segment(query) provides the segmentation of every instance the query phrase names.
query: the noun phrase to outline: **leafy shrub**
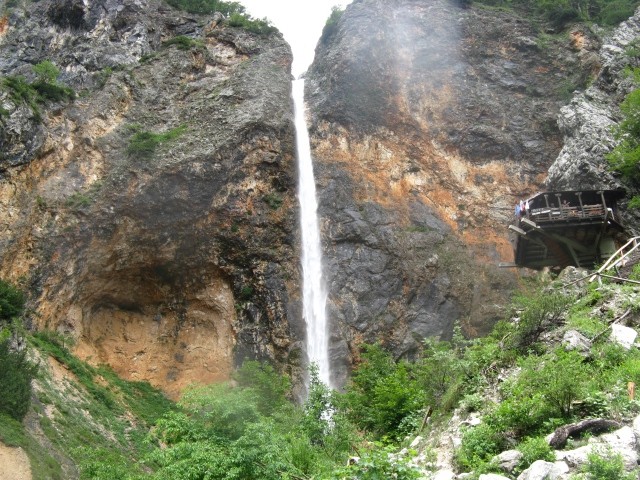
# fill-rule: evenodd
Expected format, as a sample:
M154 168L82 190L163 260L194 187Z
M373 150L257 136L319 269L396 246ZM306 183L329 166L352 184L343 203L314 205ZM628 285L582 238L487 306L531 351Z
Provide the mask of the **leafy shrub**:
M475 412L480 411L485 404L485 398L481 395L477 393L472 393L464 396L459 404L463 411L470 412Z
M322 31L321 36L319 41L324 44L326 44L330 38L334 35L337 30L337 25L345 10L337 6L333 6L330 14L327 19Z
M206 386L190 388L185 391L179 404L188 414L191 420L201 425L210 435L227 440L236 440L243 435L248 425L258 421L261 417L255 401L255 393L248 389L234 388L227 384L214 384Z
M342 468L336 469L329 478L331 480L380 480L384 479L411 480L422 478L420 472L415 468L410 466L407 459L398 457L391 449L380 444L375 444L373 449L364 453L357 462Z
M60 71L51 61L46 60L33 66L32 69L37 78L36 82L30 83L22 76L11 76L2 78L0 85L9 90L11 99L18 104L23 102L29 106L34 114L35 118L39 121L41 115L38 107L38 103L42 103L48 100L53 101L61 101L75 98L75 92L70 88L61 84L57 81Z
M30 85L39 93L39 99L55 101L61 101L67 99L73 99L76 93L69 87L59 84L57 80L59 76L60 72L59 68L54 65L51 61L45 60L33 66L32 70L38 79Z
M521 452L523 455L516 468L515 473L519 473L526 469L534 462L538 460L544 460L550 462L555 461L555 455L552 449L546 440L541 437L531 437L526 439L518 445L517 450Z
M561 293L555 293L541 292L536 294L527 296L521 296L516 299L516 304L522 311L514 334L511 338L511 346L523 354L529 350L538 348L536 344L541 334L552 326L558 324L573 299Z
M631 17L634 13L637 2L628 0L615 0L609 2L601 8L597 20L606 25L615 25Z
M37 373L37 366L31 363L27 358L27 353L26 349L19 351L12 349L8 338L0 342L0 412L8 415L17 420L22 420L29 409L31 397L31 381Z
M521 363L522 371L507 393L508 398L530 398L536 394L540 395L543 403L550 409L550 417L562 417L566 418L570 416L573 402L583 396L586 392L586 384L591 377L592 371L581 355L574 351L569 351L559 348L555 352L539 357L530 356Z
M557 29L562 29L570 23L577 21L591 21L606 25L614 25L631 16L638 4L638 0L514 0L474 0L478 3L490 5L502 8L513 8L529 15L536 14L548 22Z
M614 454L610 451L598 452L594 451L589 454L587 463L583 466L582 471L585 476L585 480L632 480L637 479L637 473L626 473L622 456L619 454Z
M185 393L180 403L181 411L170 412L158 421L153 436L164 444L164 448L155 449L148 461L159 466L153 478L177 480L197 478L224 478L230 480L265 480L287 478L318 478L334 469L336 463L343 464L352 445L353 431L333 405L332 394L318 379L316 370L311 372L312 379L309 398L302 409L292 404L285 404L283 395L289 386L288 379L277 379L271 367L253 362L246 362L235 377L239 386L215 385L191 389ZM275 405L268 406L269 399L275 399ZM268 383L275 380L275 388Z
M37 81L32 84L32 85L41 99L48 100L56 102L75 98L75 92L70 88L62 85Z
M227 24L233 27L239 27L256 34L266 35L277 31L277 28L272 25L267 19L254 19L251 17L242 13L237 12L230 15Z
M482 423L467 430L463 434L461 444L455 454L455 461L457 465L465 471L476 470L481 466L489 462L492 457L503 451L506 445L506 440L504 435L498 431L493 426L486 423Z
M84 193L80 192L76 192L70 196L65 202L67 206L71 208L78 209L87 207L91 205L92 201L91 197L90 197Z
M24 103L30 107L36 119L39 120L41 115L37 103L39 97L37 92L30 83L29 84L23 76L10 76L2 78L1 84L4 88L8 89L10 98L17 104L24 102Z
M421 358L416 364L414 370L417 380L424 391L425 403L434 407L440 407L445 411L450 410L459 398L460 388L464 374L469 368L468 362L462 359L449 342L427 340Z
M611 168L616 171L620 172L624 177L634 182L640 182L640 167L637 165L640 160L640 88L629 93L620 106L624 119L618 126L616 130L616 135L620 143L616 147L607 157Z
M10 283L0 279L0 325L10 322L11 320L19 317L23 313L25 301L24 294L16 287Z
M269 415L286 403L286 395L291 391L291 384L290 380L287 376L278 374L271 365L262 363L255 361L245 361L239 369L234 373L233 377L237 382L240 387L251 389L257 394L255 396L258 409L262 415Z
M425 398L423 390L411 372L411 365L406 362L396 363L388 352L384 351L379 345L364 345L361 363L353 374L351 382L347 387L343 402L350 420L360 427L369 431L380 437L384 435L399 436L408 433L398 430L404 418L425 407Z

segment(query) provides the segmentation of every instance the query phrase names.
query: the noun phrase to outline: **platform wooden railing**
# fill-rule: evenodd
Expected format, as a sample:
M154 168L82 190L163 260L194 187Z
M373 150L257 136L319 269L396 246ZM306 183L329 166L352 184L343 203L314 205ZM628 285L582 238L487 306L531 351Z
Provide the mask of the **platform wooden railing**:
M571 206L553 207L532 209L530 213L527 216L537 223L555 222L561 220L575 220L583 218L590 218L605 217L605 210L602 204L595 204L597 205ZM608 211L609 215L613 216L611 211Z
M593 282L597 277L600 282L600 278L606 271L621 265L630 255L640 247L640 235L632 238L615 252L597 271L589 275L589 282Z

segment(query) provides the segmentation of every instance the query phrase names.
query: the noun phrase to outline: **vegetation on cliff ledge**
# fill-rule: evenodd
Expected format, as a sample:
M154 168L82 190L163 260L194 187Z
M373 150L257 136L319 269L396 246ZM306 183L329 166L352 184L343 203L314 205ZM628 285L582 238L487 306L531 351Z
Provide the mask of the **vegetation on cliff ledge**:
M190 13L205 14L221 13L228 18L227 22L230 26L243 28L248 31L259 34L269 34L278 30L266 19L256 19L247 14L245 8L240 2L217 0L167 0L168 3L175 8L186 11Z
M562 28L572 22L592 22L604 25L615 25L628 18L634 13L635 9L640 3L636 0L459 0L464 5L468 5L473 2L503 8L512 8L538 14L557 28Z
M633 192L638 192L640 188L640 89L636 88L628 94L620 105L622 120L615 129L615 133L618 144L607 156L610 168L620 173L629 184ZM627 47L627 55L631 64L636 65L627 69L628 77L633 79L636 86L640 81L640 69L637 65L640 60L640 50L637 43ZM636 209L640 208L640 195L635 193L629 203L629 208Z

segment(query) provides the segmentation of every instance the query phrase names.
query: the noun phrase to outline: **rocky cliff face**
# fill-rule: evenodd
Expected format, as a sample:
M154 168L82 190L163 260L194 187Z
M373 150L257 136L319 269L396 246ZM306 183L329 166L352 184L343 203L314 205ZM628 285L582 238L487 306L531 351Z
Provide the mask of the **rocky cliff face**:
M149 380L174 394L190 382L226 379L234 363L248 356L296 365L300 328L298 263L293 119L290 92L291 51L279 34L260 36L192 15L185 15L152 0L120 1L51 0L12 10L4 22L0 42L0 74L5 77L21 75L33 81L32 66L48 59L62 70L59 80L77 91L75 101L36 105L40 115L5 86L0 92L1 111L0 122L0 276L30 287L34 326L72 334L79 354L97 363L106 362L128 378Z
M624 187L621 179L609 171L608 164L605 156L615 147L614 128L621 119L619 105L627 94L637 87L631 75L626 72L627 68L637 66L638 56L629 50L640 35L640 13L637 12L632 18L622 24L610 35L606 36L599 53L602 60L602 67L592 84L582 93L575 96L569 105L562 108L559 117L559 125L564 136L564 145L559 155L550 168L546 184L553 189L612 189ZM633 227L640 225L638 219L630 218Z
M348 6L331 36L318 46L307 84L313 152L315 156L331 298L330 315L333 321L333 360L340 377L346 370L359 342L380 340L401 356L411 356L426 335L450 336L456 319L470 335L482 332L491 324L517 280L513 273L496 268L499 261L513 261L505 229L516 201L541 188L547 169L562 147L562 137L555 123L561 105L599 69L598 41L588 30L576 28L567 36L553 36L509 13L477 7L465 9L445 0L426 2L414 0L357 0Z

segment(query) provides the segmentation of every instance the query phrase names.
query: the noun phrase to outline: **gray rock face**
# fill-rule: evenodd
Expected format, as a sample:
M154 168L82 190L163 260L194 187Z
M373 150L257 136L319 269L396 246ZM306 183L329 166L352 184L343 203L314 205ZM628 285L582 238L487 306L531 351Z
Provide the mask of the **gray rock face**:
M550 167L546 184L549 189L565 190L611 188L618 188L622 186L620 179L608 171L608 164L604 156L613 149L616 143L611 129L620 121L619 104L635 86L631 78L623 72L632 63L632 58L625 53L625 49L640 35L640 12L620 25L610 37L606 38L599 52L602 63L595 81L586 91L575 96L569 105L562 108L557 122L564 136L564 145L558 157Z
M509 473L513 471L517 466L523 456L521 452L517 450L508 450L501 453L495 457L493 461L497 463L504 471Z
M482 474L479 476L479 480L508 480L508 477L502 476L503 475L496 474L490 473L492 474Z
M569 468L567 464L561 461L553 463L541 460L537 460L527 469L518 476L518 480L557 480L569 472Z
M585 355L589 353L591 349L592 343L589 339L576 330L570 330L564 333L562 340L562 344L566 350L576 350L580 353Z
M343 379L360 342L382 342L400 358L414 355L425 336L451 337L454 322L460 319L465 332L473 336L487 331L500 315L498 305L504 303L516 280L512 272L496 269L498 262L514 260L505 227L519 198L540 189L539 181L562 146L555 120L564 97L559 92L567 78L580 85L590 66L586 58L596 43L578 50L568 41L548 43L530 23L511 14L476 8L463 9L448 1L394 0L360 0L349 5L337 25L335 33L319 45L306 84L311 124L310 131L317 178L329 283L335 369Z
M37 326L75 334L83 351L126 376L149 380L175 394L189 382L221 380L244 358L268 359L279 365L300 365L300 345L304 336L299 305L295 148L291 96L291 50L278 33L260 36L241 29L212 24L211 18L181 13L153 0L116 1L46 0L12 12L7 32L0 39L0 75L23 75L32 81L31 65L49 59L63 71L59 80L82 94L73 102L42 105L42 122L36 123L2 96L2 107L10 113L0 117L1 169L0 188L0 277L12 279L22 276L30 280L33 308L39 312ZM188 36L185 49L164 43L180 34ZM140 145L141 137L155 140L151 146Z

